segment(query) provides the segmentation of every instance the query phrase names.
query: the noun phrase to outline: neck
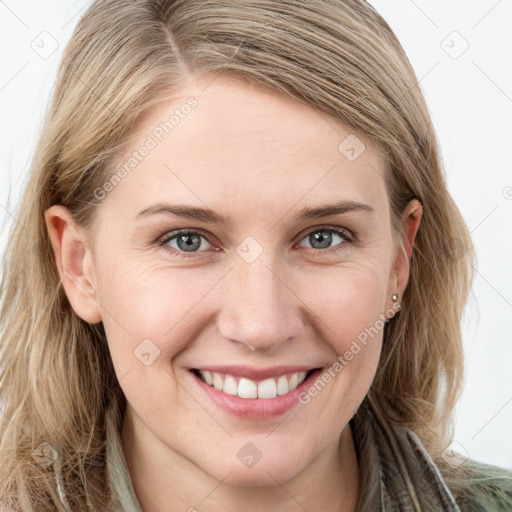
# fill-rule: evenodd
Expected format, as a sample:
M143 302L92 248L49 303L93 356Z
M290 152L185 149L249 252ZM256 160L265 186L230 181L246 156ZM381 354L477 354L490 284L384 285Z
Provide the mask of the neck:
M340 437L335 438L322 453L300 472L287 481L280 481L273 477L275 484L253 487L229 484L229 471L224 480L220 481L212 477L192 461L161 442L127 406L121 435L124 455L137 498L144 512L223 512L231 510L243 510L247 512L266 512L270 509L285 512L293 512L334 510L338 512L355 512L359 492L359 479L357 458L350 426L346 426Z

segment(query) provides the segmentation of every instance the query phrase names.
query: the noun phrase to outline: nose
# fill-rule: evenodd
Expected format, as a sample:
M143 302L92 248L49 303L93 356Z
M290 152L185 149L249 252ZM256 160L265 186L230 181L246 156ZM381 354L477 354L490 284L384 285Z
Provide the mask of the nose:
M224 339L242 343L253 351L270 352L277 352L284 343L297 337L303 328L302 302L289 285L290 277L281 265L269 263L269 259L262 255L253 263L238 262L226 277L222 294L220 309L217 319L218 328Z

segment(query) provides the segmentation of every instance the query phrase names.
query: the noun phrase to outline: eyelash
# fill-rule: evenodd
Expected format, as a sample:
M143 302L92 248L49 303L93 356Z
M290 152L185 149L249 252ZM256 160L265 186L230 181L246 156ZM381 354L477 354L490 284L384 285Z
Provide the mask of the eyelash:
M313 256L315 257L336 252L347 250L347 244L351 245L356 242L356 237L347 230L338 227L336 226L326 225L313 228L302 235L301 241L311 234L320 231L331 231L341 237L344 241L336 246L322 250L323 249L309 249L314 252ZM195 235L199 235L205 238L211 245L211 243L208 239L208 233L199 229L183 229L164 234L164 236L157 240L157 245L162 247L172 254L178 255L186 259L195 257L199 254L205 251L200 251L188 253L184 251L180 251L166 245L173 239L182 234Z

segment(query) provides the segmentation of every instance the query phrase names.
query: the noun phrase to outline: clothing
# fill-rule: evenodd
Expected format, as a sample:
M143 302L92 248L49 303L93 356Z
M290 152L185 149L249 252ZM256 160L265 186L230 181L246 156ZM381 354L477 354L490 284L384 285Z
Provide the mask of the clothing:
M445 512L512 511L506 504L512 503L512 478L502 507L495 508L496 501L492 501L488 492L482 494L491 504L489 509L484 505L468 505L468 508L460 509L448 487L435 464L419 439L411 430L404 427L391 426L391 432L379 421L368 400L365 399L350 424L359 465L361 469L360 480L360 493L364 498L359 504L358 512L393 512L440 511ZM117 503L112 512L143 512L134 491L123 452L119 432L110 432L107 450L107 469L110 476Z

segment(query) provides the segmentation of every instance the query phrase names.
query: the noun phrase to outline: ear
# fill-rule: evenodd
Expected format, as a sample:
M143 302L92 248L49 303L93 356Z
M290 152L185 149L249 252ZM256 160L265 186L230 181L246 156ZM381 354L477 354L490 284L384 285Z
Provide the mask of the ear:
M101 321L100 306L96 296L97 292L93 273L92 256L87 243L87 238L84 232L75 222L70 211L62 205L54 205L45 211L45 221L55 257L60 278L69 301L76 314L88 323L97 323Z
M390 289L388 294L389 300L392 294L397 293L398 297L398 302L400 302L408 282L410 273L410 261L412 254L415 240L421 221L423 213L423 209L421 204L416 198L409 202L402 215L402 230L400 236L400 245L396 254L392 272L393 279L390 280Z

